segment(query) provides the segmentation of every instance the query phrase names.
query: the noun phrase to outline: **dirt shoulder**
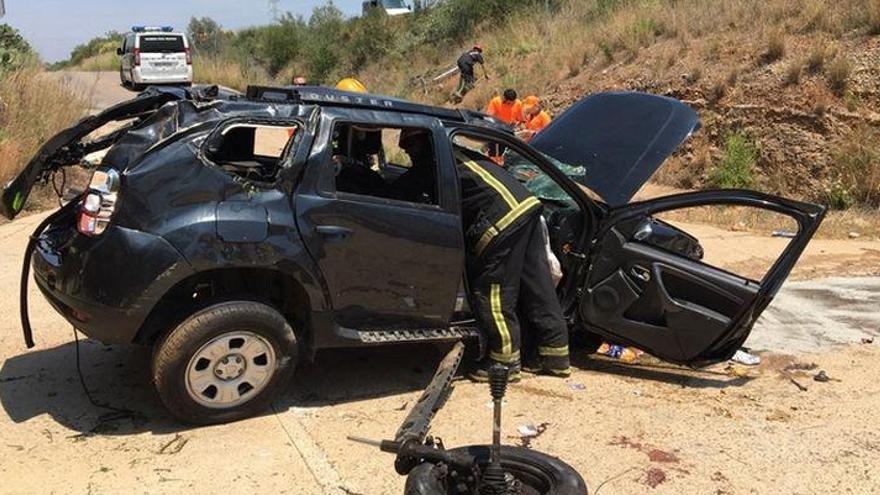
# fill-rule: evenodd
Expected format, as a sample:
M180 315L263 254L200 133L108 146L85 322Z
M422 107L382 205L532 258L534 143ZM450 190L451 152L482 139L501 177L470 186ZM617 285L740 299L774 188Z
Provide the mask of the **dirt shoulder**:
M316 364L302 367L287 394L264 416L230 424L198 429L176 423L167 415L149 385L147 349L105 346L89 340L81 343L84 378L96 399L131 410L120 415L89 404L77 380L72 330L31 287L31 314L38 344L34 350L24 350L18 323L18 285L20 256L31 230L44 215L33 215L0 227L0 432L0 493L24 492L69 493L121 492L176 493L183 489L204 492L229 489L304 494L333 493L401 493L404 480L393 473L393 457L344 440L350 434L381 439L392 434L429 379L445 350L428 345L320 353ZM519 444L517 426L546 424L546 432L532 441L532 446L563 458L584 474L593 494L601 485L601 493L809 493L828 490L867 493L880 490L880 483L872 468L880 463L880 437L873 421L880 404L880 350L877 343L827 347L834 342L859 342L859 335L880 337L876 309L871 309L872 292L846 291L833 281L788 283L754 331L755 347L771 349L758 369L716 367L698 372L652 361L633 366L577 353L573 377L563 380L530 377L510 390L503 433L506 443ZM486 442L491 438L487 388L462 381L435 423L434 430L449 446ZM788 349L819 349L796 357L778 354ZM835 381L820 383L811 378L821 368ZM877 279L843 279L850 284L865 281L874 291L880 284ZM831 323L841 325L849 317L849 333L833 333ZM863 314L841 313L861 300ZM838 300L816 291L840 292ZM830 248L817 243L815 257ZM862 248L845 248L855 257ZM803 392L790 378L808 389Z

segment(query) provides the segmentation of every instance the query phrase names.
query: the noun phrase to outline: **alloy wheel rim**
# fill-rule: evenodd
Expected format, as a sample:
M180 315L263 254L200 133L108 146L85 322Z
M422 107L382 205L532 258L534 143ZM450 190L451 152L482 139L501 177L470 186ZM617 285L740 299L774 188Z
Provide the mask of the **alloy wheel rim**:
M235 407L254 398L267 386L275 372L276 358L272 345L264 337L248 331L236 331L222 334L208 341L193 355L186 368L185 377L187 392L192 400L205 407L219 409Z

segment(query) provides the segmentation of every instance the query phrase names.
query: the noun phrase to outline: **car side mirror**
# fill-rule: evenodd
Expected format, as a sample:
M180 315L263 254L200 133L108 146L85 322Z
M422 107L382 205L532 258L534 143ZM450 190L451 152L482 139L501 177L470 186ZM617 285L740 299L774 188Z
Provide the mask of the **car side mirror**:
M122 48L118 47L117 46L116 53L119 57L120 56L124 53L123 52Z

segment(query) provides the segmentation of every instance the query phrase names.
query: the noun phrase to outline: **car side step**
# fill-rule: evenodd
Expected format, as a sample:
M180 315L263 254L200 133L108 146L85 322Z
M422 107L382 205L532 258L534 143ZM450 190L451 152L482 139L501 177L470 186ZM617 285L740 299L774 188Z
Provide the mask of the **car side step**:
M402 330L379 330L357 331L358 338L361 342L369 344L374 343L395 343L416 342L435 341L458 340L479 338L480 332L477 326L454 326L446 328L408 329Z

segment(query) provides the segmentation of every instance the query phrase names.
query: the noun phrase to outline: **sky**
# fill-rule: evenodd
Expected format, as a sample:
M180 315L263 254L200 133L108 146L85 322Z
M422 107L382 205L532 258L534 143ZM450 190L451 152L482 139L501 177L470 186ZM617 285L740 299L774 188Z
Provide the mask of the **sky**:
M46 62L53 62L68 58L73 47L112 30L123 32L128 31L132 25L171 25L183 32L191 17L209 16L227 29L236 29L249 26L267 24L272 18L268 0L143 0L133 1L111 0L5 0L6 14L0 21L18 29ZM281 12L289 11L295 15L307 16L315 6L323 5L326 0L278 0L278 7ZM359 15L362 0L334 0L334 4L348 16Z

